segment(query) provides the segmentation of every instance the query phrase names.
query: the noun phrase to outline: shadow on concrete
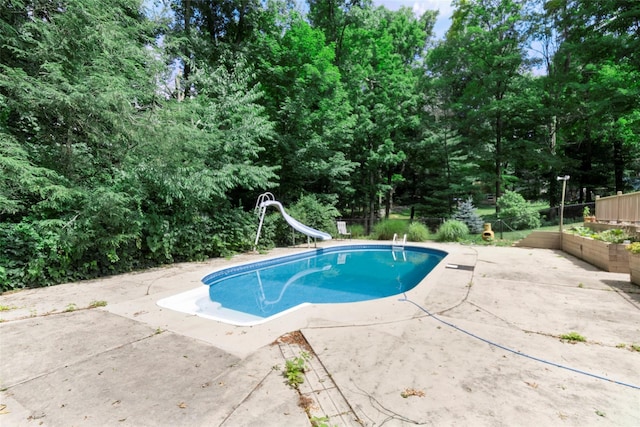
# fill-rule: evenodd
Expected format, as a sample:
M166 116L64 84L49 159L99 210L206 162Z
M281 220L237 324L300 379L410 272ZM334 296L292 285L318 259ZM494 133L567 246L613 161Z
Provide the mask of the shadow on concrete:
M602 280L602 283L612 288L621 295L638 309L640 310L640 286L636 285L630 281L614 280Z
M603 271L603 270L575 256L561 250L554 250L554 252L561 256L562 256L576 266L586 271Z

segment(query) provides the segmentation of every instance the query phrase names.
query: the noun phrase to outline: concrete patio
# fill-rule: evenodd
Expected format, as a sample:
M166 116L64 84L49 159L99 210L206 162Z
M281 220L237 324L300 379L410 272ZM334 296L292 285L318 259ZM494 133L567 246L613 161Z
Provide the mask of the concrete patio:
M557 250L423 243L450 253L422 283L406 294L368 302L308 306L258 326L238 327L158 307L157 300L201 286L200 279L215 268L292 253L307 248L278 248L267 254L243 254L227 260L182 264L101 279L0 295L0 426L310 426L311 420L331 426L495 425L639 426L640 416L640 289L630 283L628 274L606 273ZM298 391L287 385L283 374L285 362L304 353L311 353L305 380ZM559 338L573 331L586 338L586 342L572 342ZM330 241L322 245L356 243Z

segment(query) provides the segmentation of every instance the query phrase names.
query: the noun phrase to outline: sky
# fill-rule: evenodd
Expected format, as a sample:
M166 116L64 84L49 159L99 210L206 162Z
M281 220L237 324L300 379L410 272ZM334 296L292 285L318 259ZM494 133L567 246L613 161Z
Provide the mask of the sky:
M451 23L451 17L453 10L451 6L451 0L374 0L373 3L377 6L383 6L390 10L396 10L403 6L411 8L417 15L421 15L425 10L439 10L439 14L434 29L437 38L442 40Z

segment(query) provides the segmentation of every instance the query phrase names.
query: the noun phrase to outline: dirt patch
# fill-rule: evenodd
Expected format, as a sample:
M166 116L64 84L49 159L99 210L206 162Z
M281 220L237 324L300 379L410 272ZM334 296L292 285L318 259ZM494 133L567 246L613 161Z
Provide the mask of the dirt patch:
M305 351L311 354L313 353L312 349L302 333L299 331L294 331L281 336L272 343L272 345L286 344L293 345L293 344L297 345Z

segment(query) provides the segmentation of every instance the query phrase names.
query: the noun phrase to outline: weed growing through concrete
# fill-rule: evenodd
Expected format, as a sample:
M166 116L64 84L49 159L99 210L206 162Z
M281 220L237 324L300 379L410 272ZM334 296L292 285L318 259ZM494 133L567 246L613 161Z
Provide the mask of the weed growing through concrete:
M0 312L4 311L8 311L13 310L17 308L16 306L12 306L0 305Z
M559 337L563 340L564 340L572 342L585 342L586 338L578 333L576 332L569 332L571 333L564 334Z
M89 308L92 308L103 307L107 305L107 302L105 301L101 300L99 301L93 301L89 304Z
M67 305L67 306L63 312L72 312L78 309L75 303L71 303Z
M323 416L325 417L311 417L310 419L312 427L329 427L331 426L327 423L329 422L329 417L327 416Z
M285 366L285 370L284 374L288 384L292 387L297 389L304 381L304 375L303 375L306 370L306 362L310 357L309 353L303 351L300 356L286 361Z
M630 346L633 351L640 352L640 345L636 344L633 344Z

